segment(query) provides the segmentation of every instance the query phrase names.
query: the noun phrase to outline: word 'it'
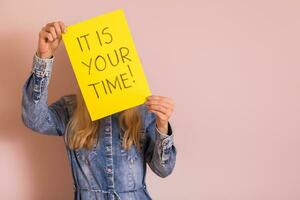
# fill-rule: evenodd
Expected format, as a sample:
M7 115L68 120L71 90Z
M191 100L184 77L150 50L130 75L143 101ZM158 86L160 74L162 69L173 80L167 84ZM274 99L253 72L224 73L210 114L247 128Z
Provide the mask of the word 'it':
M104 43L107 44L109 44L113 42L113 38L112 34L108 31L109 27L104 27L100 32L99 30L95 31L95 35L100 46L102 47ZM90 40L91 34L89 33L82 35L78 37L77 36L77 41L81 52L84 52L86 50L91 50L91 44Z

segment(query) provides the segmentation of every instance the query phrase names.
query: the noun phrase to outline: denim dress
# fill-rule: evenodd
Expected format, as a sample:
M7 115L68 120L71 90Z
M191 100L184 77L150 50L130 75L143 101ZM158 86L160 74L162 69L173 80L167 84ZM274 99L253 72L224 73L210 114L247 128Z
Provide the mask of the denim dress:
M175 165L177 151L174 145L172 129L169 121L167 134L159 132L156 126L156 115L148 111L145 104L138 105L138 109L142 117L143 125L140 131L141 137L140 143L141 147L140 152L134 144L127 150L122 148L123 132L118 123L118 119L120 112L110 115L99 120L100 126L97 143L96 142L91 150L85 149L70 150L66 144L66 138L65 129L70 118L76 106L76 96L73 94L63 96L49 106L47 102L48 96L48 86L51 75L52 66L54 58L46 59L42 59L34 55L31 72L22 89L22 120L25 126L38 133L55 136L63 136L72 173L73 178L74 200L152 200L151 196L148 191L145 183L146 163L154 173L163 178L171 174Z

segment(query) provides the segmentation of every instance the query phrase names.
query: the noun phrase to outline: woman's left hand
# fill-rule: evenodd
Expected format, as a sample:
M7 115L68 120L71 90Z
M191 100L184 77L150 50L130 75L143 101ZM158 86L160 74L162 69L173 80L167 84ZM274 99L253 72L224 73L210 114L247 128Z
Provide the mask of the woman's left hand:
M152 112L157 115L156 122L157 128L162 132L167 134L168 128L168 121L171 115L174 110L174 103L172 99L171 98L157 95L151 95L153 96L149 96L146 98L147 100L145 103L145 104L150 112Z

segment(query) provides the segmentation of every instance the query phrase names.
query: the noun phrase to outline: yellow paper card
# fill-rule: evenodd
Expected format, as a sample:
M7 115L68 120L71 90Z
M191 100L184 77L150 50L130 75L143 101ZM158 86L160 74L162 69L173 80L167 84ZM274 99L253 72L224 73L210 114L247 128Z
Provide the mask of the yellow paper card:
M63 34L63 40L74 72L90 116L93 121L121 111L144 103L147 96L151 95L144 72L133 41L123 10L117 10L110 13L95 17L67 27L67 32Z

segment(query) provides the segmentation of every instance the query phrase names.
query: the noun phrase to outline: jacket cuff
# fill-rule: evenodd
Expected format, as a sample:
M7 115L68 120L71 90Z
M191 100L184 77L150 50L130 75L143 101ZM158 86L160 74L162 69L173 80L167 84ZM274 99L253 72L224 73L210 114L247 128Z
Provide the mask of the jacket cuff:
M50 58L43 59L43 58L38 57L36 53L35 53L33 58L32 73L34 73L37 77L42 78L46 76L49 77L51 73L52 69L52 65L54 61L54 56L53 56Z
M170 124L168 121L168 130L167 134L165 134L161 133L157 127L156 125L156 130L157 134L162 142L162 146L164 150L165 149L170 148L173 144L173 137L174 137L172 129Z
M165 138L171 135L172 135L172 131L169 121L168 124L167 133L165 133L161 132L158 128L156 124L156 129L158 133L160 133L162 138Z
M171 148L174 142L173 140L174 134L172 133L172 129L169 122L168 123L168 134L163 134L159 132L157 126L156 129L156 133L158 148L160 149L159 153L160 159L160 164L163 165L167 163L168 162L171 155Z

